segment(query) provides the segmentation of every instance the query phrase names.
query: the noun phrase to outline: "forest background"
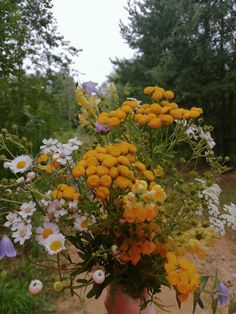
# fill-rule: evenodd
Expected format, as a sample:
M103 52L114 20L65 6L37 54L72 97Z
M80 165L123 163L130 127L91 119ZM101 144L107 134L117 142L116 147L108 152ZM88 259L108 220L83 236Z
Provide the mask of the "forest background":
M233 0L222 1L218 0L145 0L141 1L129 1L127 5L129 16L129 24L120 23L122 37L135 52L133 59L112 60L115 70L108 76L108 82L115 82L121 101L126 97L137 97L144 101L143 88L150 85L157 85L174 90L177 96L176 102L187 107L198 106L203 107L205 121L214 126L214 137L216 141L216 153L231 156L231 166L236 164L236 129L234 123L236 116L236 48L236 7ZM53 17L51 0L20 0L22 1L2 0L0 4L0 94L0 127L10 129L17 126L18 134L33 142L33 151L37 151L42 139L67 133L75 133L78 126L76 115L77 110L74 97L74 73L71 69L72 58L79 53L79 49L71 46L57 31L56 22Z

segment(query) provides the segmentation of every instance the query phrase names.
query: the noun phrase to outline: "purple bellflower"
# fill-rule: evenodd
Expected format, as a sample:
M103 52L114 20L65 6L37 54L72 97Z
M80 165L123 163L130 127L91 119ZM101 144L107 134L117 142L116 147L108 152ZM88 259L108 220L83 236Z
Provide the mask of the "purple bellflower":
M223 283L220 283L218 287L218 301L220 305L222 305L226 304L228 300L229 290Z
M0 241L0 259L3 259L5 257L15 257L16 255L16 251L12 242L7 236L3 236L3 237Z
M82 87L88 95L92 96L93 95L98 95L98 91L96 87L98 84L98 83L90 81L82 83Z
M96 133L105 134L109 132L110 131L110 127L109 126L104 124L99 124L97 121L95 124L95 131Z

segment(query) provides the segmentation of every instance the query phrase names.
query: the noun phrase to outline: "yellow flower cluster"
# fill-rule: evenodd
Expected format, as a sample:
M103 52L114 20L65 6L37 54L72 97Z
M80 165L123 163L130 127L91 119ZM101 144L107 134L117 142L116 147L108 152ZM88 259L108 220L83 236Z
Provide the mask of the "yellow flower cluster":
M74 187L70 186L69 186L66 184L59 184L56 189L51 192L51 197L54 199L63 199L72 201L73 200L77 200L80 198L80 194L76 191Z
M76 99L78 105L81 106L81 112L79 115L79 121L81 126L85 126L89 124L89 123L88 119L92 117L95 119L94 117L96 116L97 108L97 107L99 103L99 99L96 97L87 95L82 87L78 86L75 91Z
M136 101L125 101L120 108L117 109L109 112L103 112L99 115L97 120L99 124L106 125L107 125L111 128L115 128L116 127L124 120L128 117L128 116L133 110L135 108L139 105L138 104Z
M175 102L169 102L169 99L174 99L174 93L169 90L165 91L164 89L157 86L149 87L144 89L144 94L152 94L152 99L158 103L148 104L144 104L139 108L137 110L135 114L135 120L138 124L142 126L147 125L152 128L158 128L164 125L169 125L173 123L174 119L183 119L198 118L203 112L201 108L193 107L189 110L187 109L179 108Z
M197 118L203 113L202 109L197 107L193 107L189 110L187 109L181 108L174 102L170 102L169 100L174 98L174 93L169 90L164 90L163 88L156 86L151 87L147 87L143 90L145 94L152 94L152 98L155 103L149 104L144 104L138 108L138 102L133 100L128 100L122 103L121 107L115 110L108 112L103 112L99 115L97 120L99 124L106 125L112 128L119 126L122 121L129 117L133 119L141 126L149 125L148 126L155 129L160 127L163 125L168 125L172 124L175 119L186 119ZM131 116L131 112L133 115Z
M96 196L101 199L105 199L109 197L110 191L109 189L113 182L114 181L117 186L122 189L132 188L132 183L135 179L134 172L129 168L135 161L137 149L135 145L125 142L115 144L111 144L104 147L98 146L94 149L87 152L83 155L83 159L77 162L76 166L72 170L72 174L75 178L79 178L82 176L87 176L87 183L89 187L96 190Z
M167 279L169 283L175 287L178 292L178 298L181 303L186 300L190 293L193 293L198 287L200 283L200 276L196 270L196 266L187 259L183 257L182 258L178 257L172 252L168 252L166 256L168 261L164 266L167 273L168 274Z
M151 184L151 188L149 191L146 181L140 180L136 180L132 187L132 192L129 193L123 198L124 202L124 213L123 218L128 222L135 222L140 223L145 221L149 221L153 220L156 216L159 208L156 203L158 202L162 202L166 199L166 194L160 185L154 184L156 183Z

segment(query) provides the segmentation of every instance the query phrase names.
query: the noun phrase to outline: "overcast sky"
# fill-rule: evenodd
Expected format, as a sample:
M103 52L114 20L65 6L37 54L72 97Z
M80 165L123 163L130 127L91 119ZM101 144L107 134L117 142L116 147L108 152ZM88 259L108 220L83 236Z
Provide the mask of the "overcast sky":
M73 68L81 73L79 79L80 82L92 80L101 84L106 79L106 75L110 74L112 70L112 65L109 58L121 57L131 58L134 53L124 41L121 36L119 28L119 20L128 21L128 14L124 8L127 4L127 0L53 0L54 7L53 12L58 24L58 28L59 32L77 48L83 49L76 61Z

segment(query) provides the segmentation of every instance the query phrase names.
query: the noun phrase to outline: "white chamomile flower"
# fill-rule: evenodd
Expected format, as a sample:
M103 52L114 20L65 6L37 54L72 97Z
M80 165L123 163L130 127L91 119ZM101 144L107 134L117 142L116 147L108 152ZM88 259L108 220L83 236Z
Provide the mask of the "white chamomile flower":
M70 209L77 209L78 201L79 200L72 200L74 201L70 201L68 204Z
M20 208L19 215L20 213L21 217L25 218L29 216L32 216L33 214L36 210L36 203L31 201L27 203L23 203Z
M68 147L69 147L73 150L75 150L79 148L80 145L81 147L82 143L76 136L75 138L69 139L68 142Z
M15 238L14 242L20 242L21 245L23 245L25 241L29 239L31 237L32 233L32 225L30 224L20 224L19 223L18 228L14 233L13 231L12 237Z
M33 161L31 157L27 155L21 155L12 160L11 163L10 167L9 167L12 172L16 174L17 173L22 173L28 170L32 164Z
M38 227L36 230L37 235L36 236L36 240L42 245L44 245L47 238L51 235L55 234L59 234L60 233L59 228L56 224L48 222L44 222L43 227Z
M54 160L55 158L57 162L63 165L64 165L69 161L72 159L71 154L72 154L72 150L68 145L64 144L63 144L58 147L57 151L53 156Z
M19 216L15 213L11 212L10 211L6 217L6 221L7 220L4 224L5 227L9 227L18 222L21 220Z
M61 200L56 199L54 200L49 202L48 206L48 213L53 215L55 217L53 218L58 218L67 214L67 210L63 207L65 204L65 200L61 199Z
M50 255L56 254L60 252L65 249L64 242L65 244L65 238L63 234L59 233L60 234L53 234L47 237L47 238L45 241L44 245L46 249Z
M93 216L89 217L85 216L78 216L75 221L74 224L74 228L79 231L86 231L91 224L95 223L95 217Z
M44 153L54 153L57 149L56 145L58 144L58 140L56 139L51 138L47 139L43 139L43 141L42 141L44 145L41 145L40 148Z

